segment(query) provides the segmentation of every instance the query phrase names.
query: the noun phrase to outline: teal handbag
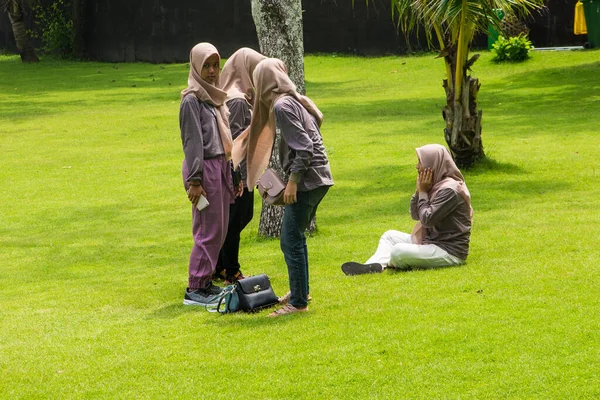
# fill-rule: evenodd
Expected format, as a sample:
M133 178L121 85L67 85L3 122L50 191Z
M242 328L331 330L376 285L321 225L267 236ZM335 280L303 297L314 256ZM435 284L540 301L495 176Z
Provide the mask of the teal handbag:
M231 285L224 288L222 292L214 297L206 306L206 310L209 312L217 312L221 314L231 313L235 312L239 310L239 297L236 289L236 285Z

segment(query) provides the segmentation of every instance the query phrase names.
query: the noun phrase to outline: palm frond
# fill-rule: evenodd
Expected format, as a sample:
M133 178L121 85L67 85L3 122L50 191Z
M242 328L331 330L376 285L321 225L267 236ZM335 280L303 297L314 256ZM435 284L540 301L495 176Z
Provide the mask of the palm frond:
M433 29L434 25L445 27L445 31L454 32L453 27L460 29L460 25L466 21L472 24L473 33L478 32L487 32L490 25L496 28L500 28L501 20L495 10L502 10L505 15L512 15L525 16L530 14L532 10L544 8L544 0L392 0L392 8L396 18L406 20L400 25L405 29L414 30L419 25ZM456 39L458 35L453 33Z

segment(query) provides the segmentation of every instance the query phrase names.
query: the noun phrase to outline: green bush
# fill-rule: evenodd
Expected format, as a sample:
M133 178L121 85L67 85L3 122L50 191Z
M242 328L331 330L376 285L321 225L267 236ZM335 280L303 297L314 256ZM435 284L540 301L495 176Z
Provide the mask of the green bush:
M62 58L70 58L73 54L73 26L70 13L71 4L70 0L56 0L50 6L44 7L40 5L34 7L34 17L36 28L32 34L33 36L41 39L42 45L42 50L46 53L57 55Z
M529 52L533 47L532 43L525 34L520 34L519 36L511 37L507 39L500 35L498 39L493 45L492 52L496 54L493 60L498 62L507 61L523 61L529 58Z

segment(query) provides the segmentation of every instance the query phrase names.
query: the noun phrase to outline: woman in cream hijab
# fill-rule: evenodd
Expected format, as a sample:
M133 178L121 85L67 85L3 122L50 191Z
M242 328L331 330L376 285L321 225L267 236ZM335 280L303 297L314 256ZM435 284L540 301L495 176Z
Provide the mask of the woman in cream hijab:
M281 60L270 58L259 63L254 71L253 76L256 87L256 95L251 125L245 134L236 140L234 148L234 162L247 154L248 166L247 186L253 187L268 164L273 148L276 126L281 133L279 157L287 182L284 194L285 206L280 239L280 245L288 270L290 293L280 299L282 307L269 316L278 316L298 312L308 311L308 295L309 283L308 252L304 232L333 181L327 156L320 132L322 114L311 100L297 93L296 88L288 76L285 66Z
M184 305L206 305L213 296L220 293L221 289L212 284L212 279L220 250L226 235L230 204L233 199L233 193L230 161L232 141L228 120L228 110L225 104L226 92L219 89L220 57L216 48L208 43L199 43L190 51L190 70L188 80L188 87L181 92L180 121L181 138L185 157L182 168L184 185L192 205L194 246L190 255L188 287L184 297ZM208 205L203 209L201 204L206 204L207 199Z
M232 136L234 140L250 125L255 90L252 77L256 65L266 57L252 49L245 47L233 53L226 62L221 73L221 89L227 93L226 103L230 112L229 119ZM225 279L225 284L232 284L244 278L239 261L240 233L253 218L254 200L253 189L245 184L246 178L246 159L241 161L235 176L240 178L242 187L238 188L240 194L230 208L227 236L220 252L215 275L215 279Z
M396 268L406 270L415 268L420 269L460 265L465 262L468 254L472 219L472 211L469 192L463 178L446 147L436 144L431 144L416 149L418 161L416 166L418 173L416 193L411 197L410 208L411 216L417 223L411 234L392 230L385 232L381 238L375 254L364 264L349 262L342 265L342 271L348 275L382 272L386 268Z

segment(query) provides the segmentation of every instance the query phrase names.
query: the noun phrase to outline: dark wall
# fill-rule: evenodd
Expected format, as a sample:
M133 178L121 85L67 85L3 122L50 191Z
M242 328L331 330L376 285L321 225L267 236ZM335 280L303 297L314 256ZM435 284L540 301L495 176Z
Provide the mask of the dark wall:
M306 52L337 52L370 55L407 52L407 43L403 35L396 28L391 16L391 5L389 0L370 0L371 5L367 6L365 1L361 0L355 1L354 8L350 0L303 0L304 43ZM416 40L412 40L413 45Z
M14 39L11 28L9 19L6 13L2 12L0 15L0 49L8 50L15 53L16 49Z
M396 25L391 17L391 5L389 0L369 0L370 6L366 6L365 1L355 0L354 9L350 0L303 0L305 52L341 52L368 55L372 54L401 53L427 48L425 34L422 30L419 35L411 35L408 39L396 30ZM581 45L587 41L587 37L573 35L575 0L546 0L547 8L542 11L536 11L525 21L530 30L530 37L535 47L545 47L575 45ZM479 34L474 41L474 47L487 47L487 34Z
M140 61L165 62L184 61L188 59L190 49L198 42L205 41L213 43L224 56L228 56L238 48L243 46L258 47L256 33L251 17L249 1L227 0L200 1L196 0L101 0L88 2L85 38L87 51L90 58L109 61Z
M244 46L259 48L251 13L250 0L87 0L84 39L87 56L92 59L114 62L147 61L154 62L177 62L186 61L191 47L201 41L209 41L219 49L223 57L227 57L238 48ZM396 30L395 23L391 20L390 0L371 0L368 8L363 0L355 0L354 9L351 0L303 0L303 10L305 51L309 53L324 52L335 52L365 55L398 54L426 48L425 35L411 36L408 40ZM574 6L576 0L549 0L547 12L537 13L526 21L531 30L530 37L536 47L580 45L586 41L586 37L573 35ZM0 49L15 50L14 39L8 18L4 12L0 17ZM475 41L475 47L487 47L486 35L479 35Z
M549 0L547 3L547 10L542 12L536 12L525 21L530 30L530 38L535 47L545 47L575 45L583 45L587 40L587 35L574 35L574 11L577 0Z

